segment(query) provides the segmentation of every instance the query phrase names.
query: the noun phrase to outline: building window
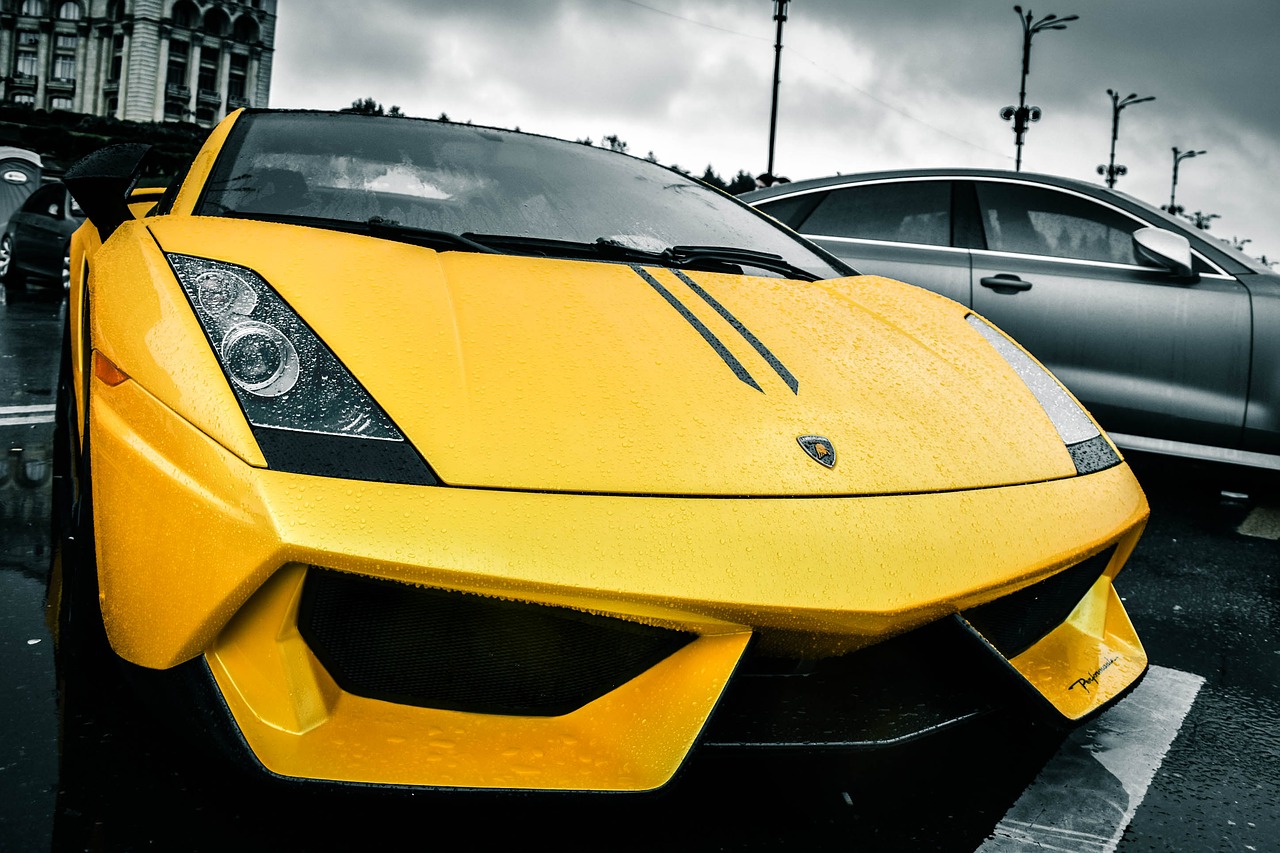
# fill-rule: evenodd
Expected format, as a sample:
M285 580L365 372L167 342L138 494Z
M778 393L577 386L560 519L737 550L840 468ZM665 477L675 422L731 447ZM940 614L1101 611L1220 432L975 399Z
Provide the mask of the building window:
M195 27L199 19L199 11L190 0L179 0L174 5L172 10L171 17L174 26L187 28L191 28Z
M113 95L106 98L106 108L105 113L109 116L114 116L117 114L119 107L119 100L118 96Z
M21 15L38 16L45 14L45 10L43 0L24 0L21 9Z
M233 37L236 42L245 45L257 45L260 40L260 30L257 21L249 15L240 15L235 22L233 32Z
M40 70L40 60L37 55L35 45L29 45L19 40L18 57L14 64L14 69L18 77L36 77Z
M108 74L108 82L118 83L121 77L123 63L124 41L124 37L121 33L113 37L111 65Z
M218 92L220 88L218 74L220 55L220 51L206 46L201 53L198 81L198 89L202 92Z
M204 19L204 31L208 34L221 37L228 35L231 31L231 23L229 18L226 13L217 7L214 7L207 12Z
M173 40L169 46L167 73L166 83L168 87L178 87L185 90L188 85L188 74L190 47L189 43L181 41Z
M49 110L58 110L71 111L73 108L73 102L72 98L63 96L50 97L49 104Z
M76 54L77 38L72 35L66 35L58 34L55 40L55 50L53 78L59 80L72 80L76 78Z
M73 80L76 76L76 63L74 54L59 54L55 57L53 78L57 80Z
M126 12L124 0L114 0L109 6L107 16L109 20L117 22L124 21Z
M33 94L29 93L20 93L14 95L12 99L15 104L26 106L35 106L35 99Z
M78 2L64 2L58 7L57 14L58 18L64 20L80 20L82 16L82 10Z
M245 101L247 97L247 80L248 56L233 53L230 58L228 85L228 102Z

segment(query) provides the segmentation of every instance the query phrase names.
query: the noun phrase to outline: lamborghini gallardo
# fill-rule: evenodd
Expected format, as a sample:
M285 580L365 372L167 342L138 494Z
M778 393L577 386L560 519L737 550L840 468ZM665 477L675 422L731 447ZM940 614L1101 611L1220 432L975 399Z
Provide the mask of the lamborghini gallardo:
M160 199L131 193L146 165L145 145L110 146L75 164L64 180L89 218L72 240L68 321L59 396L56 518L61 550L50 592L62 626L94 622L121 667L168 672L200 685L205 719L225 723L225 746L262 773L295 780L493 790L642 791L663 787L692 754L713 750L877 749L956 729L995 711L1068 725L1099 713L1137 683L1148 661L1112 582L1138 542L1149 508L1131 471L1098 424L1034 358L981 316L948 299L897 281L863 275L729 196L656 163L570 141L442 121L300 111L242 110L226 118Z

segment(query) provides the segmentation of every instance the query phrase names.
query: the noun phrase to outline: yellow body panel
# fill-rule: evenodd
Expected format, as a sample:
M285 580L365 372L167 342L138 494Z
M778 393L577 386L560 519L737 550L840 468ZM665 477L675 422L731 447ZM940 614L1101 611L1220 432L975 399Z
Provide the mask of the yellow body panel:
M400 705L342 693L308 649L294 625L303 572L299 566L282 571L235 617L208 655L209 665L254 753L267 769L282 775L386 784L576 790L648 790L665 784L680 765L724 687L751 635L749 630L707 626L710 632L615 690L569 714L553 717L525 717L457 712Z
M205 649L224 623L275 570L287 563L311 564L432 586L650 618L654 612L689 613L792 635L821 655L843 650L842 638L887 636L1025 585L1094 552L1142 524L1148 511L1144 496L1124 465L1091 476L1025 486L931 495L763 500L602 496L418 487L309 477L251 468L175 416L131 381L110 389L95 380L92 437L96 519L108 630L119 653L146 667L169 667ZM138 621L126 616L152 610L156 601L179 602Z
M796 393L726 320L668 270L645 270L713 332L759 385L759 390L736 377L712 346L638 273L627 265L451 252L445 253L385 240L268 223L174 216L147 220L163 251L241 263L262 275L313 327L449 485L608 493L765 495L872 494L975 488L1075 476L1074 465L1038 403L987 343L963 322L965 308L909 286L871 277L819 284L707 273L688 274L767 346L799 381ZM815 464L796 445L798 435L822 434L834 442L838 462L832 471ZM123 335L106 328L99 346L116 361L115 349L133 346L121 368L148 355ZM152 357L158 370L193 364L161 352ZM150 281L121 277L119 287L152 288ZM186 414L161 386L148 383L169 405ZM138 292L119 297L153 304L158 297ZM211 434L233 449L241 442L214 429Z

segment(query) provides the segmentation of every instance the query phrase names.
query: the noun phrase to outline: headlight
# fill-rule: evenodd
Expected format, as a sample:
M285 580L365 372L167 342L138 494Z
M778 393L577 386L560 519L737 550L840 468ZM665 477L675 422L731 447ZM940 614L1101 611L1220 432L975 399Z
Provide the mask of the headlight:
M412 484L434 484L439 482L391 420L340 361L261 276L246 268L184 255L168 255L168 259L234 391L270 468L298 473Z
M1119 464L1120 460L1106 437L1102 435L1093 421L1052 375L1042 367L1024 351L977 315L968 314L966 321L989 342L1024 382L1045 411L1071 455L1079 474L1091 473Z

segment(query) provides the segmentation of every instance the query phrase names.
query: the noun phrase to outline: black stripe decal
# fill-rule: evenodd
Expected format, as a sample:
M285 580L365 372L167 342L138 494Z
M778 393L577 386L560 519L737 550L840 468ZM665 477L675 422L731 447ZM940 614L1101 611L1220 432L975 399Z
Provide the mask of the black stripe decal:
M684 305L671 294L659 281L638 265L630 265L632 269L652 287L694 328L722 359L739 379L756 390L763 392L761 388L736 358L712 332Z
M705 301L745 339L775 371L794 393L798 395L798 381L794 376L764 344L719 302L692 279L679 270L673 270L673 273Z

